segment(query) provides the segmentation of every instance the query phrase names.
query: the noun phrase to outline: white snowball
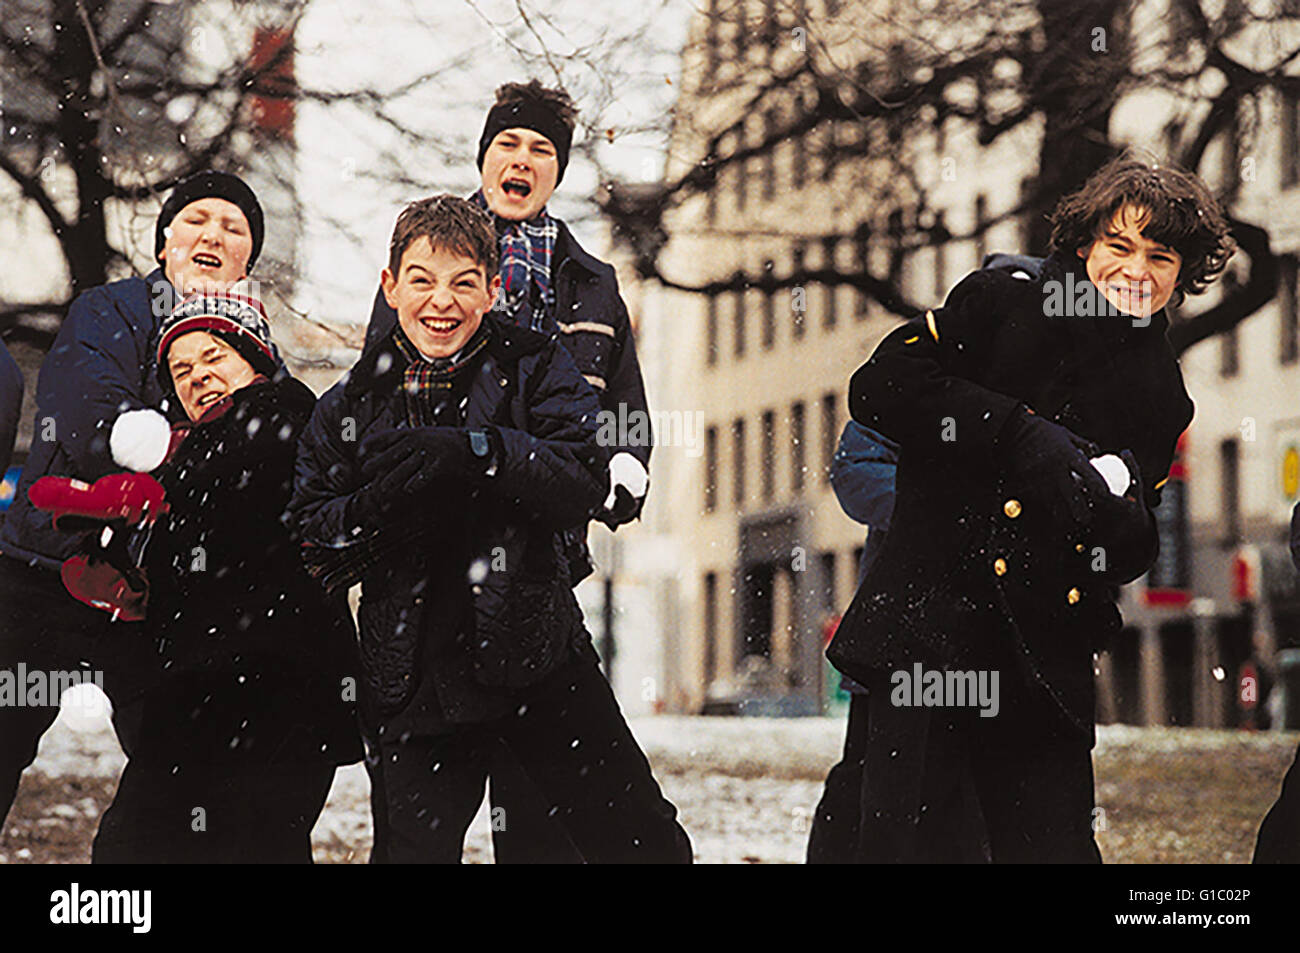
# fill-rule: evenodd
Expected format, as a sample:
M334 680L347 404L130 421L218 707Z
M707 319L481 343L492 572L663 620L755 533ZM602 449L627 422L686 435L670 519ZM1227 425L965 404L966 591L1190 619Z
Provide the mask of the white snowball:
M114 424L110 436L110 449L113 460L119 465L135 472L148 472L157 468L164 460L170 443L171 429L167 419L156 411L149 409L127 411L120 415Z
M1132 480L1132 476L1127 466L1119 456L1112 454L1107 454L1089 460L1094 468L1101 474L1113 495L1122 496L1127 490Z

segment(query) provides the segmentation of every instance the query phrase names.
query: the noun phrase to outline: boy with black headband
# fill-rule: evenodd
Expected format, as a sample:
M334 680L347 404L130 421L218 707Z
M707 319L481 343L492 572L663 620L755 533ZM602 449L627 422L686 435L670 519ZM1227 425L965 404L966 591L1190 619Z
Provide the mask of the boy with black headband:
M445 195L412 203L398 218L382 283L384 298L398 313L398 325L366 349L347 377L322 397L301 442L291 515L300 528L307 562L329 590L361 583L361 653L366 689L361 700L369 737L376 862L460 862L464 835L480 803L492 758L503 743L542 793L555 819L589 862L690 862L691 848L602 675L572 589L561 534L596 512L606 494L608 450L597 443L598 403L568 355L553 339L489 313L501 286L496 238L489 218L470 201Z
M646 498L651 447L648 409L631 326L613 268L584 251L563 221L550 216L546 205L567 169L577 110L567 91L533 81L499 86L481 134L476 158L482 185L470 200L491 213L498 241L502 295L495 309L514 324L560 337L584 378L594 389L602 411L630 424L610 449L610 491L596 517L612 529L637 518ZM505 807L506 829L493 831L497 858L512 862L559 862L579 859L557 828L546 819L535 796L508 757L502 756L493 772L492 797L494 807ZM564 534L573 585L592 572L585 522ZM377 293L367 334L367 348L391 331L397 318L381 292ZM638 432L646 435L644 442L634 442Z

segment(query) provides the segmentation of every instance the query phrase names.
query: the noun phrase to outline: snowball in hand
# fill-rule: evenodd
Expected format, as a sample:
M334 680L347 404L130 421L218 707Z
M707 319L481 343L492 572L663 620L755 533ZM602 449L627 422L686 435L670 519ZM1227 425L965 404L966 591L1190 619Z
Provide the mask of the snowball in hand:
M1112 494L1122 496L1127 490L1132 480L1132 476L1127 466L1121 458L1114 454L1106 454L1091 459L1090 463L1101 474Z
M647 470L636 457L624 450L613 456L609 464L609 471L611 482L610 494L604 504L606 509L610 509L614 506L616 486L622 486L636 499L642 499L647 493L649 480Z
M112 428L109 442L112 458L120 466L136 472L148 472L157 468L165 459L171 437L171 428L166 418L156 411L149 409L139 409L125 412L119 416Z

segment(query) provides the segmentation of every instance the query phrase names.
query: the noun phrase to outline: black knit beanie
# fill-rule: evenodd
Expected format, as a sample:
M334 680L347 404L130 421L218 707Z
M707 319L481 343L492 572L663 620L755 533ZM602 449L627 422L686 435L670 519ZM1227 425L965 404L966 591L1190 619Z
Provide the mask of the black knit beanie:
M261 250L264 234L264 221L262 209L253 191L242 179L230 173L213 170L205 170L193 174L178 182L164 203L156 224L154 259L164 250L166 242L166 230L178 214L190 203L204 198L215 197L231 202L241 209L248 223L252 240L252 248L246 267L250 272Z
M546 103L532 99L494 105L489 112L480 138L477 159L477 168L482 169L486 152L494 138L502 131L512 128L527 128L544 136L555 146L558 166L556 185L561 181L568 163L573 131L563 121L558 113Z

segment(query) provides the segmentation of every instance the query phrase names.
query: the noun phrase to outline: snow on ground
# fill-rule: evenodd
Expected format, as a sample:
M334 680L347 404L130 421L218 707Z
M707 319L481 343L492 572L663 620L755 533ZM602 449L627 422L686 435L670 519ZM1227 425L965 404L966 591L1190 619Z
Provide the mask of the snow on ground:
M726 718L652 716L630 719L631 728L647 752L666 796L677 806L700 863L802 863L812 814L827 771L840 755L845 722L840 718ZM1105 858L1113 862L1246 862L1253 847L1254 833L1295 751L1296 735L1102 725L1096 750L1097 804L1104 809L1106 824L1097 834ZM29 788L49 791L47 802L34 806L30 841L11 824L7 833L13 861L49 861L40 837L53 826L92 825L124 760L104 712L66 709L43 740ZM360 764L338 770L327 805L313 833L317 862L361 863L367 860L371 841L368 778ZM485 806L474 821L466 843L465 860L479 863L491 861L489 817Z

